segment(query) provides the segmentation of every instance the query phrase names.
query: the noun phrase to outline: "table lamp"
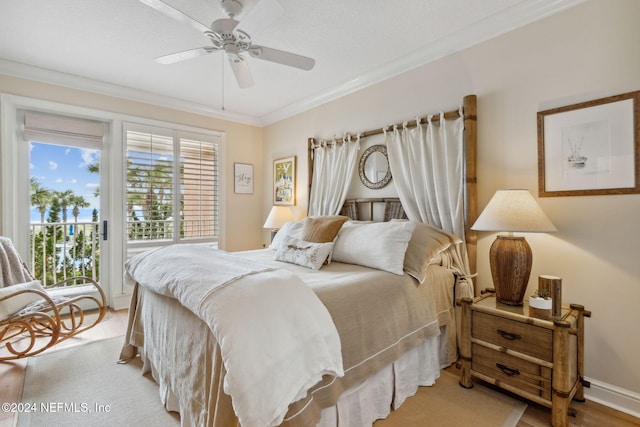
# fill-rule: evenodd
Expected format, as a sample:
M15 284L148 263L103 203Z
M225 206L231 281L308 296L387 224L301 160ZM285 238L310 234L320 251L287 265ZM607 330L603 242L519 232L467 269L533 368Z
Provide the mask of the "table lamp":
M262 228L267 228L271 229L271 241L277 232L284 224L288 222L293 221L293 216L291 208L287 206L273 206Z
M532 251L524 237L513 236L513 232L553 232L558 231L542 210L528 190L498 190L473 225L471 230L484 231L507 232L507 235L498 235L490 249L490 265L497 301L509 305L522 305L523 298L526 291L532 264Z

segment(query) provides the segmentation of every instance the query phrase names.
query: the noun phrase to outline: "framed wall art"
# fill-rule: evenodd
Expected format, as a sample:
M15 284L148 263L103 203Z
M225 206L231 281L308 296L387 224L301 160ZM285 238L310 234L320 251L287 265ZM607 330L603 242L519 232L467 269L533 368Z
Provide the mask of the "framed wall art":
M274 182L273 189L273 204L278 205L291 206L295 205L295 194L296 162L296 156L274 160L273 165L273 178Z
M539 112L537 113L538 138L539 197L558 196L622 194L640 193L640 153L639 149L640 115L638 104L640 100L640 91L628 93Z
M234 194L254 194L254 177L253 164L238 163L234 163Z

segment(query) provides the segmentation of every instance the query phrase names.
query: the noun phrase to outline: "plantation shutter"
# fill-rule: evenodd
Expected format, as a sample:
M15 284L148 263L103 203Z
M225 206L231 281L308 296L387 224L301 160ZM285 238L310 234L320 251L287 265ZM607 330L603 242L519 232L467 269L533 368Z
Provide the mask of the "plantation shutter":
M183 223L181 228L184 238L203 237L218 237L218 163L217 144L206 141L182 138L180 142L181 193L183 197L182 218Z
M174 238L173 227L174 185L173 160L173 139L171 135L149 132L126 131L127 155L127 178L126 182L127 204L127 228L129 240L165 240Z
M184 241L217 241L219 230L219 179L218 168L219 156L218 137L213 135L202 135L140 125L126 124L125 129L127 168L126 186L127 204L127 233L129 246L144 246L173 243Z
M106 126L105 123L92 120L49 114L26 111L24 114L24 129L23 138L27 141L31 141L61 145L65 145L78 146L84 148L101 149Z

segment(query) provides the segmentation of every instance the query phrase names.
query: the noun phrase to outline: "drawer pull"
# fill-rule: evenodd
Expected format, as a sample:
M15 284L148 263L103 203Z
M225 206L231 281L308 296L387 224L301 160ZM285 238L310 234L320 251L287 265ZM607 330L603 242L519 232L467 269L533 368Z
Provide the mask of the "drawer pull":
M510 368L502 364L498 363L497 362L496 367L499 368L505 375L509 376L513 376L518 375L520 374L519 370L514 368Z
M498 328L497 333L501 335L504 339L511 340L521 339L521 337L520 335L508 332L499 329Z

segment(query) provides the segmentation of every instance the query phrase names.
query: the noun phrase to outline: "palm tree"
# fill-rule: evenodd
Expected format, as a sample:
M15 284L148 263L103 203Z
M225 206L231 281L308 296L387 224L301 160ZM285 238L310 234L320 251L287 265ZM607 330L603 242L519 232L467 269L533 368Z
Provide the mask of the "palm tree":
M41 230L40 234L40 238L42 242L42 250L41 254L36 253L35 247L38 236L34 236L33 245L34 245L33 249L35 256L33 263L34 271L37 274L41 274L41 278L45 276L46 270L46 229L44 225L47 208L52 203L52 194L50 190L43 188L35 177L31 177L30 183L31 189L31 205L37 208L40 213ZM36 269L36 267L42 267L40 272L40 268ZM41 262L37 261L41 258Z
M95 162L88 165L87 168L88 172L96 174L99 176L99 162L97 159ZM99 197L100 193L100 187L98 186L95 191L94 194L95 197Z
M71 195L68 200L70 205L73 207L72 212L74 219L75 226L74 229L74 244L72 248L72 257L75 263L78 256L76 248L79 243L83 249L84 245L84 233L80 232L77 225L79 213L81 208L85 208L90 206L90 203L86 201L84 197L80 195L72 194ZM84 255L81 251L82 269L85 274L84 267L85 269L84 260Z
M71 203L71 199L74 195L72 190L67 190L63 191L58 191L54 192L54 196L58 199L58 204L62 212L62 222L65 223L67 222L68 214L68 208Z
M30 185L31 187L31 205L37 208L40 213L41 217L40 223L45 223L45 216L47 208L50 204L52 200L52 195L51 191L42 187L38 181L36 177L31 177Z
M86 201L84 197L79 195L72 194L69 199L69 204L73 207L72 214L74 218L74 222L77 223L81 208L86 208L90 206L90 203Z
M153 221L166 219L171 216L172 208L170 196L173 188L173 175L172 166L165 161L154 161L145 165L138 164L134 165L131 159L127 159L127 207L128 215L131 221L140 221L134 211L135 206L141 206L144 226L150 236L154 236L161 226Z

